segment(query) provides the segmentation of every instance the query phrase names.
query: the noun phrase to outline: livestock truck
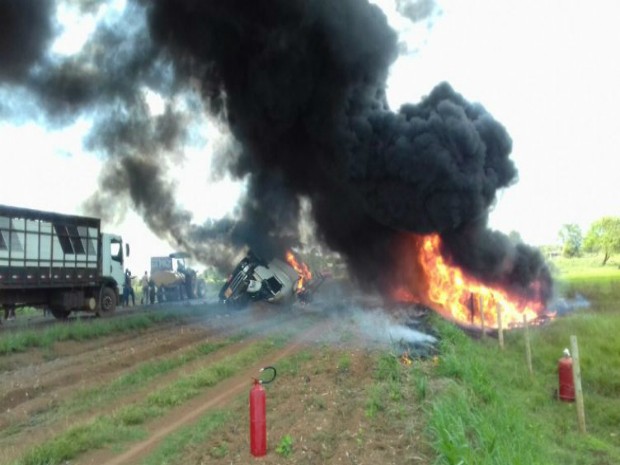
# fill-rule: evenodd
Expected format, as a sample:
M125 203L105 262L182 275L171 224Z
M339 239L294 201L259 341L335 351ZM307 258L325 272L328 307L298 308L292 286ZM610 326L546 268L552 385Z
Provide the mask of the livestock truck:
M129 255L129 246L118 235L102 233L99 218L71 215L0 205L0 305L6 313L20 307L32 307L49 310L57 319L66 319L72 311L82 311L105 316L115 313L124 279L124 261Z

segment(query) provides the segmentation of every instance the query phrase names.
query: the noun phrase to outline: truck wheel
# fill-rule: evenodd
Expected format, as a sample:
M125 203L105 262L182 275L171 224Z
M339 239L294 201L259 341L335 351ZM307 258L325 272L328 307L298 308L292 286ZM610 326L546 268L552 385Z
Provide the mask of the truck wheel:
M197 289L196 294L198 298L204 298L206 294L206 285L204 282L204 281L199 280L197 285Z
M98 310L97 314L102 317L109 316L115 312L116 308L116 296L114 291L110 287L105 287L102 291Z

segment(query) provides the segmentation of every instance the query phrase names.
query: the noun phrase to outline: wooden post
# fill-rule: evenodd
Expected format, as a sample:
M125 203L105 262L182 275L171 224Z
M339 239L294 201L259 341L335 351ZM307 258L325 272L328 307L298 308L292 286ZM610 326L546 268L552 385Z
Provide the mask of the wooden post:
M479 294L479 310L481 322L482 337L485 338L486 334L485 325L484 315L483 296Z
M501 305L498 301L496 304L497 317L498 327L498 336L500 349L504 350L504 338L502 320L502 307Z
M527 320L525 315L523 315L524 335L525 339L526 355L527 364L530 375L533 375L532 359L530 342L529 331Z
M586 433L585 415L583 398L583 394L581 382L580 362L577 338L575 335L571 335L570 338L573 367L573 378L574 384L576 405L579 427L581 433Z

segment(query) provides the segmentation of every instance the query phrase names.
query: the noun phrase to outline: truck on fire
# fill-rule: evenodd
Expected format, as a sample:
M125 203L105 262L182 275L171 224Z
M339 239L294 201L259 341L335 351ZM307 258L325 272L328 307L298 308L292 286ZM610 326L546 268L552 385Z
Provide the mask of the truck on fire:
M306 303L310 301L314 293L325 279L321 274L312 273L306 265L297 261L292 252L287 253L287 262L276 258L267 262L250 250L245 257L240 261L229 276L219 292L219 300L228 306L234 308L243 308L251 302L263 301L274 304L289 305L296 301Z
M125 260L129 255L129 244L124 244L121 236L102 232L100 218L64 214L10 206L0 205L0 306L6 311L12 311L20 307L31 307L49 310L56 319L65 319L74 311L85 311L101 316L108 316L116 311L124 279Z

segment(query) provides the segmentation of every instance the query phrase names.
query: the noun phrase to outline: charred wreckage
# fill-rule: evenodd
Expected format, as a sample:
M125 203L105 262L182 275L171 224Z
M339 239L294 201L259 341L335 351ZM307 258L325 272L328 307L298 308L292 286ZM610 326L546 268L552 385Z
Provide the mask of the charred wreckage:
M288 263L282 260L275 258L267 262L250 250L247 255L239 262L227 279L219 293L219 300L232 308L243 308L251 302L263 301L285 305L290 305L296 301L307 303L311 301L315 292L323 282L325 278L320 272L311 272L308 266L296 259L292 253L287 254Z

